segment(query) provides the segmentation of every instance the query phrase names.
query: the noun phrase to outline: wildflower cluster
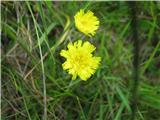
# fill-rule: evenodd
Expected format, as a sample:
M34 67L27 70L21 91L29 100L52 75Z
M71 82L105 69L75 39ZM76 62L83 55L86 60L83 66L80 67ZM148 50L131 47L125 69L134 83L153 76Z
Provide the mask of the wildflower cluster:
M96 47L87 41L86 42L82 42L82 40L79 40L73 43L69 43L67 47L69 49L67 50L61 50L60 55L64 57L66 60L62 65L62 66L64 70L68 70L68 73L72 75L72 80L74 80L79 76L82 80L86 80L90 78L95 72L99 65L101 60L101 57L96 57L92 55L93 51L95 51ZM99 27L99 21L97 17L96 16L95 17L93 12L89 11L86 14L82 8L74 17L75 21L75 25L79 31L90 37L95 35L96 31Z

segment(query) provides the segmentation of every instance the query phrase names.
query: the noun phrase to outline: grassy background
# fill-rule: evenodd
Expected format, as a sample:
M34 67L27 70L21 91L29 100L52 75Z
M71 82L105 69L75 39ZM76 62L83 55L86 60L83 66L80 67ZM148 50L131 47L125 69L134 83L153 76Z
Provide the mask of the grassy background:
M44 87L46 87L47 119L50 120L129 120L131 113L130 101L135 98L131 98L131 90L133 82L132 74L133 68L133 45L131 33L131 20L129 12L130 8L128 6L127 2L1 2L1 26L2 30L1 37L1 65L2 87L2 120L40 120L43 118L44 110L44 104L43 97L45 94ZM138 25L140 45L140 80L141 80L138 92L138 109L136 113L136 120L160 120L160 35L160 2L138 2ZM69 41L74 41L79 39L88 40L97 47L95 55L102 57L102 61L100 66L96 73L86 82L79 80L71 81L71 76L60 67L64 60L59 54L61 49L65 49ZM74 14L82 8L93 11L100 21L100 28L94 38L91 38L85 36L76 29L74 25Z

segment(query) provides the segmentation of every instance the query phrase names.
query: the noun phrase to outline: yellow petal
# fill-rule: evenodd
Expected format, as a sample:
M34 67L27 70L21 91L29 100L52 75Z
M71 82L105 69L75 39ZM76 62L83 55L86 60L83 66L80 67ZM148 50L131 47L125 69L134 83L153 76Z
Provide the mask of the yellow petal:
M87 41L87 43L86 41L83 45L84 49L85 49L90 53L92 53L96 48L91 44Z
M64 50L63 49L60 53L60 55L66 58L69 57L68 51Z

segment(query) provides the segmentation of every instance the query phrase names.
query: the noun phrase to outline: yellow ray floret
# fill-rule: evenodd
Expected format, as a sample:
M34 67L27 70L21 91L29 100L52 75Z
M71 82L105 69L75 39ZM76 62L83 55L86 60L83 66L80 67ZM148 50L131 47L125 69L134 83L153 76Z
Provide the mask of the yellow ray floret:
M91 77L91 75L95 73L95 72L98 67L101 60L101 57L94 57L92 54L92 53L96 48L91 44L87 41L87 42L82 43L82 40L79 40L73 43L74 44L70 43L68 45L68 50L61 50L60 55L67 59L66 60L62 65L62 66L64 70L68 70L68 73L72 75L72 76L73 81L78 75L82 80L86 80Z
M84 13L84 11L82 8L79 12L78 11L74 17L75 21L75 25L79 31L80 31L85 34L89 36L94 36L96 32L96 31L99 27L99 21L97 17L93 15L95 14L94 13L90 11L87 11L87 13Z

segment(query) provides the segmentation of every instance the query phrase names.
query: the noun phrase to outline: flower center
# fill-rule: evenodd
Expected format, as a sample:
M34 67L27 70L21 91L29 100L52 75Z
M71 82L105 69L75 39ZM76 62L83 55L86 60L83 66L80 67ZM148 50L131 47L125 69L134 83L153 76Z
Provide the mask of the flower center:
M81 24L86 26L87 24L88 26L88 21L84 20L83 21L82 19Z
M76 67L75 65L76 69L78 69L82 68L82 69L87 65L86 62L86 57L85 56L80 54L80 55L75 56L74 60Z

